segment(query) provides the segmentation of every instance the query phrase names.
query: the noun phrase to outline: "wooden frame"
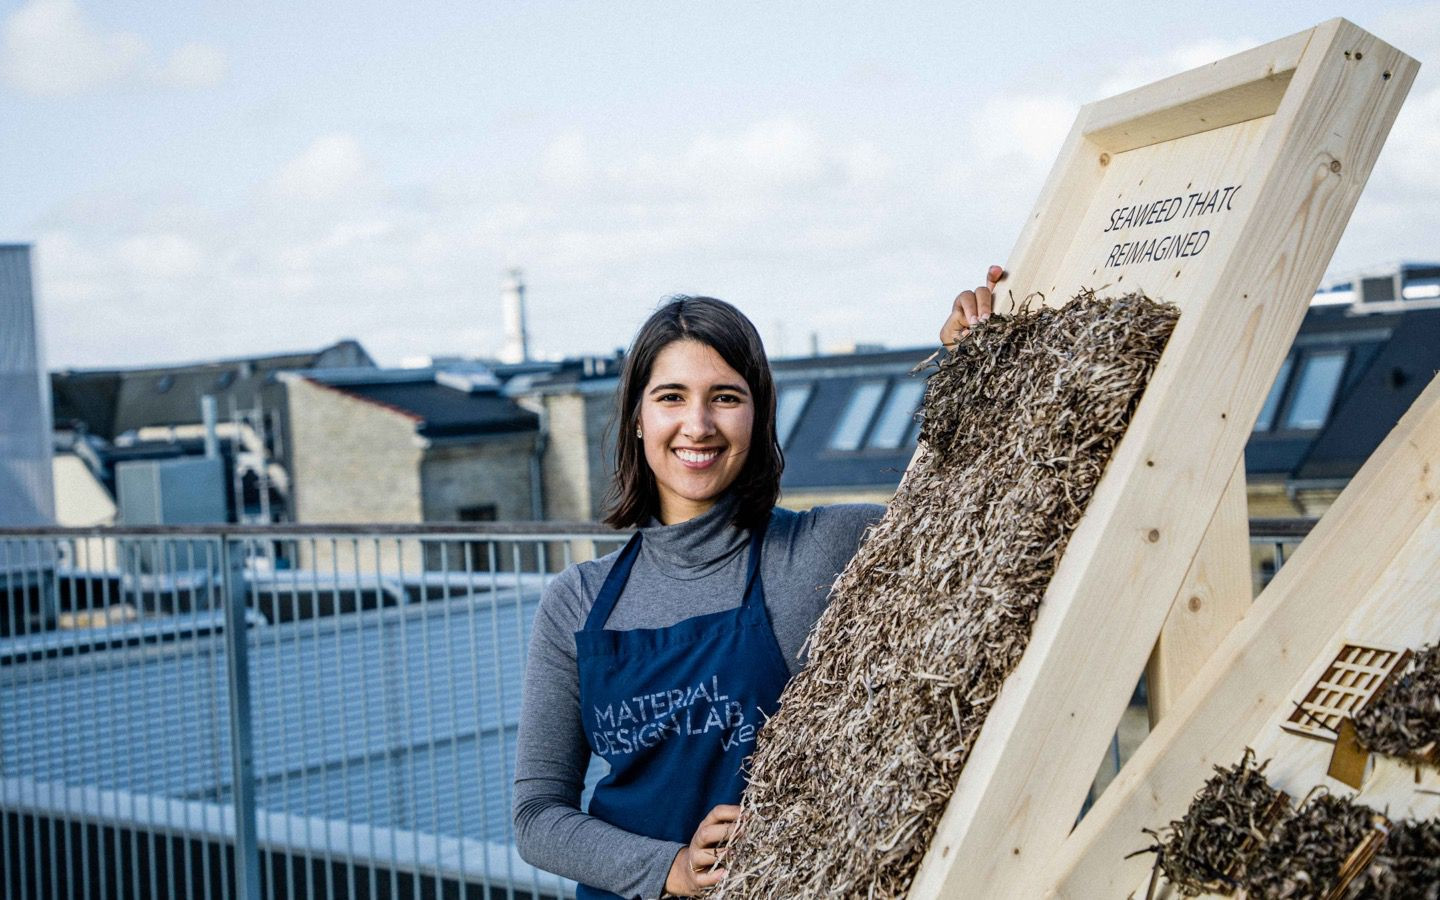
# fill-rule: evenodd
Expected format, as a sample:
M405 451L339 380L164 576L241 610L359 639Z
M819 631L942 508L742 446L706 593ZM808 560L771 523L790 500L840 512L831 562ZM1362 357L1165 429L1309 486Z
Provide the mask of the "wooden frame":
M1149 859L1123 857L1148 843L1140 828L1155 828L1180 816L1215 764L1232 765L1249 745L1260 759L1273 758L1265 773L1274 785L1298 797L1322 782L1337 793L1352 793L1346 785L1326 777L1333 744L1285 731L1283 721L1347 643L1379 647L1411 647L1440 638L1440 502L1440 380L1434 380L1357 475L1202 670L1194 685L1148 739L1065 843L1046 876L1045 893L1078 898L1122 896L1148 879ZM1430 770L1419 785L1407 765L1381 762L1363 788L1362 801L1399 818L1440 815L1440 775Z
M1010 303L1036 292L1059 304L1084 287L1139 291L1180 305L1182 316L1143 399L1049 586L1027 651L992 708L911 889L911 897L1018 897L1038 894L1046 866L1070 832L1100 758L1241 459L1246 439L1418 67L1412 60L1346 21L1338 20L1082 109L1010 260Z

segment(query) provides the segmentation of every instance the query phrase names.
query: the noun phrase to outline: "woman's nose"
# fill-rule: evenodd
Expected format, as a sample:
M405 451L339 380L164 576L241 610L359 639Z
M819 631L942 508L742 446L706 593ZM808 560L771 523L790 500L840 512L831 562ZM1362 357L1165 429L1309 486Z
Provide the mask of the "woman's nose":
M691 405L687 408L682 431L687 438L698 439L707 437L714 433L714 419L708 404L700 403Z

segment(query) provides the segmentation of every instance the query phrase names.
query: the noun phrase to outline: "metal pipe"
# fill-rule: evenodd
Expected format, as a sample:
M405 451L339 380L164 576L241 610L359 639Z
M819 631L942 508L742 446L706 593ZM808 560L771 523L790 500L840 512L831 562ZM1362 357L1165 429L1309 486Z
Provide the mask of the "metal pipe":
M206 459L216 459L219 455L217 420L217 408L216 397L208 394L201 397L201 408L204 432L204 455Z

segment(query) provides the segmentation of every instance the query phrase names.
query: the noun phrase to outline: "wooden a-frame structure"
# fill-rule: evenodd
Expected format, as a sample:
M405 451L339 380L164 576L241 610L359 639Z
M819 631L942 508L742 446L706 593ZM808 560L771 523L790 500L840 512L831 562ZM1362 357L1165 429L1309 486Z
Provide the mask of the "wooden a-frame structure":
M1072 829L1094 771L1162 627L1176 638L1161 640L1150 669L1164 673L1167 696L1174 695L1242 609L1226 552L1245 531L1242 458L1246 438L1418 68L1413 60L1347 21L1335 19L1296 35L1083 108L1008 263L1010 302L1038 294L1058 304L1087 287L1109 292L1139 291L1177 304L1183 312L1162 360L1048 588L1028 649L993 706L911 889L911 897L1023 897L1040 895L1047 865Z
M1296 706L1323 677L1345 647L1384 651L1411 650L1440 638L1440 384L1438 377L1417 400L1254 604L1254 609L1227 637L1182 696L1065 843L1046 876L1045 894L1078 898L1123 897L1148 881L1151 857L1124 857L1150 843L1141 828L1157 829L1182 814L1215 765L1233 765L1248 745L1270 762L1265 775L1272 784L1298 798L1321 783L1338 795L1356 794L1353 787L1326 776L1335 741L1286 729ZM1440 773L1381 759L1358 793L1358 800L1395 817L1432 818L1440 814Z

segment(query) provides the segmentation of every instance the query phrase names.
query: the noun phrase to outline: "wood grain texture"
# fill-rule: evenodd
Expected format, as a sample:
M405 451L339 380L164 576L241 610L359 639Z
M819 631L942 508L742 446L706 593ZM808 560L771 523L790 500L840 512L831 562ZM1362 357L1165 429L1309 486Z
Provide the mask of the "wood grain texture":
M1164 716L1235 624L1243 618L1253 602L1249 556L1249 530L1244 465L1242 460L1232 474L1194 560L1174 600L1146 667L1146 683L1151 728Z
M1260 759L1274 758L1266 773L1274 785L1300 796L1321 782L1340 792L1344 787L1325 778L1331 744L1283 732L1279 725L1295 699L1321 675L1343 642L1405 646L1440 634L1440 606L1433 586L1440 581L1440 379L1436 380L1426 389L1211 658L1173 710L1161 722L1063 846L1047 878L1046 894L1078 898L1121 897L1146 878L1150 860L1122 858L1147 843L1140 829L1178 819L1215 764L1230 765L1251 745ZM1440 797L1416 793L1409 767L1379 766L1363 798L1398 814L1440 814Z
M1092 775L1237 465L1250 429L1416 72L1415 62L1344 20L1332 20L1306 33L1302 53L1273 114L1214 129L1211 121L1192 122L1196 145L1225 146L1246 192L1214 232L1214 249L1182 261L1174 292L1158 296L1179 302L1183 313L1163 359L1050 585L1027 651L988 717L911 890L911 897L1021 897L1038 895L1046 884L1046 870L1072 827ZM1120 156L1090 156L1098 147L1088 136L1093 109L1082 115L1011 260L1017 291L1040 284L1066 296L1072 284L1057 271L1079 272L1073 261L1109 246L1112 236L1077 229L1111 200L1095 194ZM1153 163L1171 152L1161 144L1134 149L1140 164L1119 168L1127 178L1152 169L1146 180L1160 198L1184 189L1185 172L1162 173ZM1191 96L1233 90L1226 67L1197 70ZM1175 158L1192 159L1190 149L1178 149ZM1136 109L1137 117L1161 111Z

